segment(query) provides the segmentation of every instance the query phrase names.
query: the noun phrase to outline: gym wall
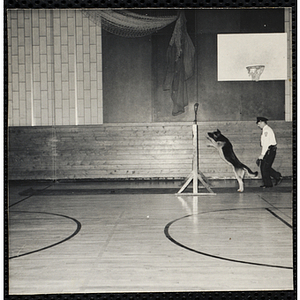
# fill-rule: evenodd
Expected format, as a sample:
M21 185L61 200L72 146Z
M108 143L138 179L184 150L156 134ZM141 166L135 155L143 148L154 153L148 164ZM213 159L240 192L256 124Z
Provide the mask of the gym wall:
M285 81L268 81L254 82L250 81L240 82L217 82L217 33L265 33L284 32L284 9L252 9L248 10L224 9L198 9L185 11L188 32L195 46L196 51L194 76L187 81L189 104L186 108L186 112L177 116L172 116L172 101L170 97L170 91L164 91L163 86L167 65L167 51L169 42L173 31L174 23L150 36L136 40L122 38L103 32L103 66L105 71L103 75L104 99L104 123L119 122L167 122L190 121L194 118L194 103L199 102L198 121L254 121L257 115L265 115L274 120L285 120ZM124 105L128 98L131 102L129 106ZM138 88L131 86L133 81Z
M216 154L206 147L205 132L220 129L233 143L239 158L251 168L255 168L254 162L259 153L259 131L255 123L256 115L268 116L278 138L278 152L275 166L286 176L292 176L292 123L285 121L285 81L237 82L218 82L216 73L217 55L217 33L266 32L284 32L284 13L282 9L240 11L223 9L216 14L209 10L186 10L187 29L196 49L195 74L188 82L189 103L184 114L172 116L172 103L169 91L164 91L162 87L166 70L166 53L173 30L174 23L150 36L133 39L122 38L105 32L80 12L79 10L17 10L9 11L8 18L9 82L8 115L9 127L8 134L9 180L36 179L46 180L92 178L124 179L149 178L183 178L189 174L192 164L192 146L191 125L194 119L194 103L199 102L198 118L200 135L199 139L201 152L200 167L208 178L232 178L232 171Z
M82 14L81 10L67 9L35 9L29 10L17 9L8 11L7 19L8 49L8 81L9 85L8 102L8 126L37 126L101 124L103 120L102 75L102 50L101 27L97 26Z

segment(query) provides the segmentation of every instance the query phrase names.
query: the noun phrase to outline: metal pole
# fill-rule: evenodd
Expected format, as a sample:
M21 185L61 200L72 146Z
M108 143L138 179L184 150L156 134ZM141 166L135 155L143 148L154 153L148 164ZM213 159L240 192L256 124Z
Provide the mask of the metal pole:
M198 193L198 135L197 116L197 112L199 104L197 103L196 102L194 106L195 118L193 126L193 192L194 194Z
M193 124L193 192L194 194L198 193L198 142L198 128L197 124Z

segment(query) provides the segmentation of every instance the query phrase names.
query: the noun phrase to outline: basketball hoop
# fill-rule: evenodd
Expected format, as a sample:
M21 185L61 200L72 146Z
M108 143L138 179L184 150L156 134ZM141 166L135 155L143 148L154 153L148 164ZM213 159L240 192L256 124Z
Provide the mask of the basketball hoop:
M252 66L247 66L246 68L248 71L248 75L251 76L253 82L254 81L259 81L260 77L263 72L265 68L265 66L263 65L250 65Z

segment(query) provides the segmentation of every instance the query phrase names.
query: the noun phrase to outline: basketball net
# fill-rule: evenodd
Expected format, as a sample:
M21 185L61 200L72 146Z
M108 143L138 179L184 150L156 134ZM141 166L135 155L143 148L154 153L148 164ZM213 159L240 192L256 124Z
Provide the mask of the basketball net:
M246 68L248 71L248 75L251 76L253 82L254 81L259 81L260 77L263 72L265 68L265 66L263 65L254 65L250 66L247 66Z

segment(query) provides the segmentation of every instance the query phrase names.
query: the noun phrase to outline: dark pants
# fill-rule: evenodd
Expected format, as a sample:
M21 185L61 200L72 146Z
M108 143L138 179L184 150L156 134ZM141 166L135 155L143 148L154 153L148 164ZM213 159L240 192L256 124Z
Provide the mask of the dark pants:
M272 166L273 163L276 155L276 147L270 149L268 149L262 161L260 166L262 177L263 182L265 186L269 187L273 186L273 184L271 178L271 177L277 180L281 177L281 174L273 169Z

